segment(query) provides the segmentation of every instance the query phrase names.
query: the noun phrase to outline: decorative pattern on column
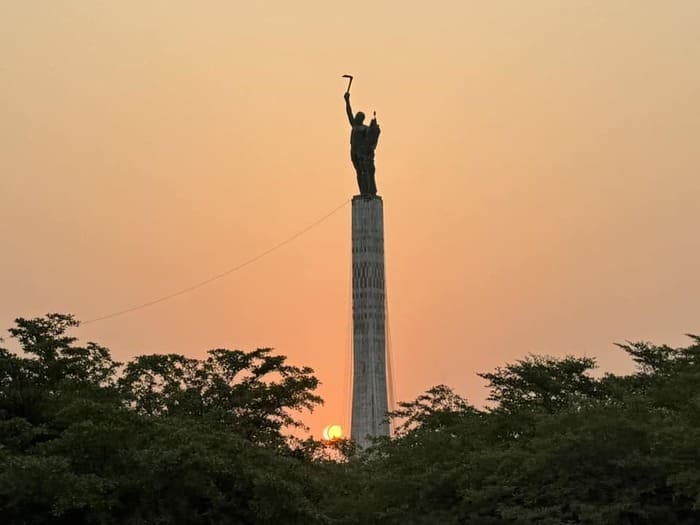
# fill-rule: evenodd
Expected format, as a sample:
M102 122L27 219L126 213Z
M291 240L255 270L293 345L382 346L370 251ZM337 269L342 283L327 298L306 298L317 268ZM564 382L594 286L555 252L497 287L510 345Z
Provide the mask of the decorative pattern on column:
M370 443L366 436L389 436L389 424L385 420L388 409L387 392L386 341L385 322L386 318L385 299L384 243L383 224L383 202L380 196L354 196L352 203L352 262L353 284L353 387L351 437L359 446L365 447Z

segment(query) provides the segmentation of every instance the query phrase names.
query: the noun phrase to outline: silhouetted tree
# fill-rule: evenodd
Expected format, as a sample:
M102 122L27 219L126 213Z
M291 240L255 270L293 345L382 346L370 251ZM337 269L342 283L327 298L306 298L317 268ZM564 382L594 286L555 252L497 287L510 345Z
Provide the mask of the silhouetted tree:
M316 506L323 493L318 478L309 472L313 464L294 450L283 434L285 427L301 425L289 412L313 408L321 399L313 393L318 383L311 369L287 365L285 357L272 355L269 349L246 352L217 349L204 362L177 355L137 356L119 374L120 364L113 361L107 349L91 342L81 347L66 332L78 323L69 315L50 314L41 319L18 319L10 334L20 342L24 357L0 348L0 522L7 523L319 523L324 521Z
M682 349L636 342L619 345L638 366L634 374L590 376L596 362L591 358L531 356L480 375L489 381L491 406L480 410L444 385L435 386L411 402L402 402L393 414L396 437L377 439L368 450L356 450L348 440L330 447L314 440L290 439L284 429L303 426L294 415L321 402L314 391L318 384L311 369L292 366L266 348L247 352L215 349L203 361L174 354L138 356L124 365L113 361L107 348L91 343L81 346L67 332L78 324L70 315L52 314L37 319L18 319L10 332L23 349L18 355L0 347L0 524L276 523L391 524L691 524L700 523L700 338L691 335L691 345Z

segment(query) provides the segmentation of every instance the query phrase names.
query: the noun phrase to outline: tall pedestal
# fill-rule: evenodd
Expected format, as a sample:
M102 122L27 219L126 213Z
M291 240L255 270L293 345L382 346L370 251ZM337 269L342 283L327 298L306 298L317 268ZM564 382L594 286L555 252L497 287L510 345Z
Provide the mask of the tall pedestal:
M368 436L389 436L389 424L385 421L388 408L387 394L385 281L384 256L383 205L381 197L355 196L352 201L352 255L353 309L353 387L351 437L361 448L369 444Z

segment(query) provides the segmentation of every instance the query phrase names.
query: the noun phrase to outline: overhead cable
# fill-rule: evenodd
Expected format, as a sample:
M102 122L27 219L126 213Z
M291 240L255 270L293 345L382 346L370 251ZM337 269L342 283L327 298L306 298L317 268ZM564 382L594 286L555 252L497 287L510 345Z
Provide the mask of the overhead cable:
M315 221L279 243L233 267L209 278L161 297L121 310L87 320L80 324L89 324L109 319L149 307L187 293L204 286L212 282L227 276L255 262L295 240L326 220L343 208L351 201L347 200Z

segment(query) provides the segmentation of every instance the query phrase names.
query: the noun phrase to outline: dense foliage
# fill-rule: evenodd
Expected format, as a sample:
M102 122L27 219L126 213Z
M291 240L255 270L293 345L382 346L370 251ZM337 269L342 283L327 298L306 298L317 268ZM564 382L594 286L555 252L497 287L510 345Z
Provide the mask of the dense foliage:
M596 380L588 374L595 365L593 359L568 357L563 359L533 356L481 376L489 381L493 409L478 410L443 386L432 389L412 403L403 403L396 413L403 421L394 440L378 443L359 467L361 482L352 489L356 504L346 505L347 523L535 524L692 524L700 522L700 338L691 336L693 344L686 349L635 343L620 346L638 365L638 373L623 377L608 375Z
M330 450L320 442L294 440L284 433L300 423L292 416L321 402L314 392L318 382L311 369L291 366L268 349L246 352L216 349L201 361L178 355L142 355L123 365L114 361L107 349L91 342L82 347L67 332L78 323L69 315L52 314L38 319L18 319L9 334L22 346L19 355L0 348L0 523L127 523L156 523L521 524L700 524L700 338L691 335L691 345L682 349L641 343L620 345L638 366L634 375L592 377L595 362L591 358L530 356L484 375L491 392L489 409L478 409L444 385L435 387L411 402L401 403L394 415L395 438L378 440L370 450L356 452L343 441Z
M10 334L21 343L24 357L0 349L0 523L314 523L323 487L307 471L312 465L281 434L285 426L298 425L289 412L312 407L321 400L313 392L318 383L310 369L290 366L267 349L245 352L216 349L203 361L172 355L140 356L122 367L112 360L107 349L91 343L81 348L65 331L77 324L71 316L53 314L41 319L18 319Z

